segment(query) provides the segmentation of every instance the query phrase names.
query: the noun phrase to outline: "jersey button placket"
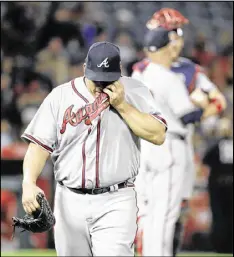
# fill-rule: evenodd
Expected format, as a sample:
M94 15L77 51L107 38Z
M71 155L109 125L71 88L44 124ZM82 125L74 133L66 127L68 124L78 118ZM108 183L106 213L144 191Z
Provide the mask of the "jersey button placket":
M97 133L96 150L96 188L99 188L99 183L100 183L99 179L99 175L100 161L100 142L101 138L100 140L101 132L100 133L101 129L101 115L100 115L98 120L97 129Z

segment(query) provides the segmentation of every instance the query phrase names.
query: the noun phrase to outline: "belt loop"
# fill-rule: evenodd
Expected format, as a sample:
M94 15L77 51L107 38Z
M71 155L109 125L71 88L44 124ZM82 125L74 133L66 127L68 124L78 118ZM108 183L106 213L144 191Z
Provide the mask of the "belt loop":
M116 184L111 186L110 187L110 192L118 191L118 187L119 189L118 184Z

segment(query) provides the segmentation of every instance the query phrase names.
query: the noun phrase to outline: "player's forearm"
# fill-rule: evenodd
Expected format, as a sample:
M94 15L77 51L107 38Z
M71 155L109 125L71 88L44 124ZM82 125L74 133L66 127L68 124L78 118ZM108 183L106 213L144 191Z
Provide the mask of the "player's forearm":
M217 115L219 112L217 111L217 107L213 104L209 104L206 109L205 109L201 118L201 120L203 120L211 116Z
M131 105L124 101L121 105L116 108L116 109L122 117L133 132L133 133L139 137L152 143L158 145L162 145L165 140L166 129L165 125L153 117L149 114L143 113L139 111Z
M42 171L49 156L49 153L41 148L41 147L33 143L30 143L24 159L23 166L23 183L36 183L37 180Z
M223 96L221 92L220 92L216 89L214 90L212 90L209 94L210 103L209 104L204 111L202 117L202 119L205 119L211 116L216 115L225 110L227 105L225 97Z

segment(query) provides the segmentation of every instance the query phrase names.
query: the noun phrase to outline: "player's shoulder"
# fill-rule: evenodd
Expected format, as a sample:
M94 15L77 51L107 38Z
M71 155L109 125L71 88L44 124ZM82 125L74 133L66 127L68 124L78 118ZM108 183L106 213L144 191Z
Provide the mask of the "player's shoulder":
M132 70L133 68L133 71L141 73L144 72L144 71L150 63L150 61L146 58L134 64Z
M79 85L83 84L83 77L79 77L75 78L67 82L64 82L64 83L57 86L53 89L51 93L56 94L54 95L58 94L62 93L61 92L66 94L67 93L68 93L73 90L72 87L73 83L74 84L79 87Z
M59 85L52 89L52 90L48 96L48 97L52 99L54 98L58 99L61 95L66 89L67 88L69 87L69 83L67 81L66 83Z
M74 81L75 80L71 80L66 82L65 82L59 85L54 88L53 89L48 96L48 98L52 99L53 100L59 101L65 96L67 96L72 93L73 89L72 88L72 81ZM80 78L76 78L76 80L75 78L76 84L78 83Z
M131 78L141 81L143 81L143 74L140 72L136 70L133 70L132 75L131 73Z
M59 85L53 89L53 91L58 92L59 91L63 91L71 88L72 86L72 82L74 80L69 81Z
M165 79L172 78L174 77L174 73L169 69L160 64L154 63L151 62L145 74L146 74L147 77L151 77L154 81L156 78L158 82L158 80L164 80L165 82Z
M178 68L190 66L195 66L196 64L191 60L187 58L183 57L179 57L176 61L172 63L172 68Z
M178 82L179 80L177 75L170 69L164 67L160 65L157 65L158 70L155 70L155 73L153 73L155 77L156 79L157 77L157 81L162 82L164 82L159 84L161 84L170 86L169 85L172 83Z
M184 57L179 57L178 60L182 63L194 63L191 59Z
M161 76L159 76L159 81L158 83L160 87L161 85L161 90L165 91L166 92L173 90L177 90L178 87L176 86L180 86L184 87L184 84L181 79L176 73L169 69L165 70L164 69L164 74L163 72Z
M150 91L148 85L142 82L137 79L132 78L130 77L122 76L120 80L122 83L123 84L126 96L130 97L131 98L137 96L142 96L140 97L148 96Z
M182 57L181 57L177 60L182 64L186 65L190 66L188 65L193 66L195 66L198 71L204 71L204 68L200 65L188 58Z
M145 84L139 80L135 78L124 76L123 75L120 79L120 80L123 84L125 89L130 90L132 90L138 88L147 88Z

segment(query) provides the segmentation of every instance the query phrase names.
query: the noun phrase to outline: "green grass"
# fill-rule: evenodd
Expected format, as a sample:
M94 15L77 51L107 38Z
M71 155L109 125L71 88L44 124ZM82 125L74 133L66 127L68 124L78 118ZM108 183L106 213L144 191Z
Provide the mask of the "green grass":
M19 251L3 253L1 253L1 256L56 256L56 252L53 250L19 250ZM178 257L204 257L202 256L207 257L230 257L234 255L228 254L224 254L206 253L182 253L178 255L180 256Z
M56 252L54 250L50 250L46 249L48 250L20 250L13 252L9 252L1 253L1 256L56 256Z

